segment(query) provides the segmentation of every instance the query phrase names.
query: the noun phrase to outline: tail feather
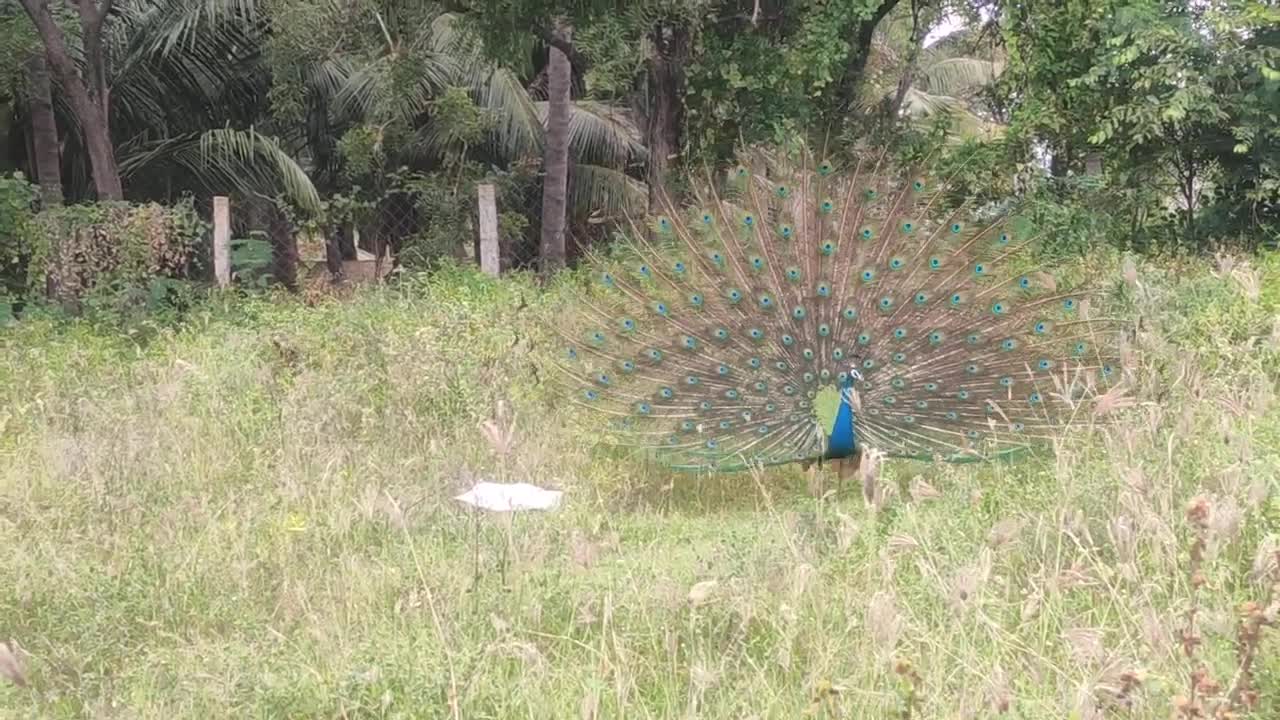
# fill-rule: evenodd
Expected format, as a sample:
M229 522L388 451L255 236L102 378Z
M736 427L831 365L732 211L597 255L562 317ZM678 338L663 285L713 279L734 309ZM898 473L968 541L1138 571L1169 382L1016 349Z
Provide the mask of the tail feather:
M1049 272L1032 266L1024 251L1034 237L1006 216L985 217L967 204L944 207L941 182L919 173L896 175L882 157L858 161L847 173L811 156L752 153L718 190L713 182L688 209L665 200L661 217L651 218L647 233L635 223L618 259L591 258L604 291L583 298L581 317L559 329L570 346L560 376L575 384L578 401L618 419L634 444L657 449L673 466L691 469L721 469L820 457L829 439L824 432L842 396L836 388L848 378L855 382L849 397L860 442L893 454L956 460L990 457L1050 436L1074 416L1099 384L1113 381L1118 371L1109 331L1115 323L1087 317L1091 289L1060 289Z

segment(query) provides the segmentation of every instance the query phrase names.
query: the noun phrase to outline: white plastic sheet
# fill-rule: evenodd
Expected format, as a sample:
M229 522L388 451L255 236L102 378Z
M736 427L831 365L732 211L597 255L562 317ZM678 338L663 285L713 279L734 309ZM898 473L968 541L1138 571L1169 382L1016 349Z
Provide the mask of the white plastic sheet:
M481 509L497 512L508 512L530 510L549 511L559 506L563 492L544 489L528 483L499 483L483 481L475 484L471 489L455 498L459 501Z

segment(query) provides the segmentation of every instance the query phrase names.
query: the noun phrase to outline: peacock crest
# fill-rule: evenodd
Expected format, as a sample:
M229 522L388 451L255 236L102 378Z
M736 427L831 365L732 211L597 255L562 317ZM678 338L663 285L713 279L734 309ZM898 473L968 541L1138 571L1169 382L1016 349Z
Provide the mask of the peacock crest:
M555 328L566 343L557 372L573 399L608 421L628 444L654 450L662 461L681 469L709 471L849 457L871 447L892 456L959 461L988 459L1049 438L1081 412L1099 389L1117 380L1113 322L1089 318L1089 288L1060 288L1051 274L1033 266L1026 248L1035 235L1006 212L982 211L964 202L949 202L944 181L894 167L882 157L859 159L842 168L811 153L752 152L686 209L666 202L660 215L639 224L608 253L588 260L598 286L581 297L581 313Z

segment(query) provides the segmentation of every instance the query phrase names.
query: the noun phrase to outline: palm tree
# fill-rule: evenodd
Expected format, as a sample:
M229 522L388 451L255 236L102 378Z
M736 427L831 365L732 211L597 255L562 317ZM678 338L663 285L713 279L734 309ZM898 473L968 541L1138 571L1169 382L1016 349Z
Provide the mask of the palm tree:
M32 136L33 158L43 206L50 207L63 204L63 194L58 136L52 101L51 81L43 52L37 50L31 53L26 63L28 86L28 107Z
M252 131L254 124L271 120L266 98L270 78L260 60L264 26L255 16L254 0L118 0L100 5L110 16L102 18L99 55L109 72L100 79L87 63L79 34L60 35L80 85L100 84L106 92L93 91L95 98L104 97L111 158L103 162L82 118L83 99L68 91L63 72L51 72L34 56L25 61L31 125L27 135L34 150L30 168L49 194L61 184L70 198L80 199L92 195L111 200L128 183L131 198L167 199L183 191L219 192L235 189L274 195L284 190L301 207L318 206L318 197L304 171L270 134ZM12 27L14 0L0 0L0 17L10 22L10 33L38 35L27 14L21 27ZM52 90L49 103L39 102L45 86ZM39 11L53 13L51 5L34 3ZM53 119L40 111L51 107ZM54 83L41 82L52 74Z
M534 68L502 67L491 62L456 14L442 12L423 21L420 17L402 33L390 26L379 53L344 58L325 73L333 83L317 90L332 98L338 133L362 126L372 128L379 137L399 136L399 144L383 143L386 166L434 167L446 157L460 155L499 170L510 170L540 159L544 169L542 225L538 240L546 239L551 264L563 261L565 228L570 217L592 223L625 207L641 207L647 191L639 177L648 153L631 114L616 106L580 99L564 105L551 102L557 91L567 101L572 69L562 52L552 51L546 70L548 98L538 99L543 87ZM450 87L463 88L488 121L483 142L459 141L435 115L435 102ZM406 83L395 58L410 54L415 61L412 83ZM564 157L564 170L558 168L554 157Z
M130 0L120 8L110 36L114 55L111 118L114 137L119 146L121 176L128 180L132 196L168 199L181 192L274 196L283 194L300 210L315 212L320 206L318 190L299 159L305 146L299 130L274 121L268 99L271 77L261 52L269 27L254 0Z
M940 114L948 114L954 122L953 128L959 138L991 139L1003 133L1003 125L986 116L975 101L976 93L996 82L1003 68L1003 63L968 57L943 57L939 59L932 53L926 53L914 82L907 86L901 97L899 112L907 118L921 119Z
M565 264L565 216L568 188L571 67L568 55L560 48L553 45L549 50L548 85L548 108L546 124L546 144L545 148L541 238L539 258L541 271L547 275ZM571 42L571 29L560 22L554 32L562 42Z
M315 13L316 4L260 6L255 0L114 0L103 26L102 56L110 58L108 123L120 174L131 198L169 199L186 192L272 198L284 194L299 211L316 213L322 195L349 188L351 180L343 177L344 139L354 130L367 130L377 138L382 173L404 166L428 173L458 157L496 170L515 169L547 150L551 103L534 97L525 71L502 69L487 60L471 36L455 30L456 17L427 5L381 0L374 6L321 5L340 15L318 21L321 28L335 35L310 44L321 49L280 60L276 54L293 29L291 12ZM563 203L577 220L644 200L644 143L629 114L606 104L578 101L569 105L565 130L568 181ZM84 198L93 192L87 140L58 75L52 105L63 132L62 170L69 198ZM451 88L462 88L491 121L481 141L458 142L436 116L436 103ZM303 96L297 114L281 108L275 92L296 80ZM79 68L84 54L75 35L68 35L69 53ZM374 14L375 26L341 16L353 9ZM376 28L372 33L351 32L351 27Z
M995 52L989 58L972 56L973 49L963 47L968 31L954 33L940 42L925 47L926 32L929 25L940 20L941 16L925 16L921 6L913 5L910 12L900 13L878 28L875 36L860 104L868 110L879 106L892 124L900 119L918 121L940 115L948 115L953 123L954 139L989 139L1002 133L1005 128L980 107L979 95L998 79L1004 67L1003 59Z

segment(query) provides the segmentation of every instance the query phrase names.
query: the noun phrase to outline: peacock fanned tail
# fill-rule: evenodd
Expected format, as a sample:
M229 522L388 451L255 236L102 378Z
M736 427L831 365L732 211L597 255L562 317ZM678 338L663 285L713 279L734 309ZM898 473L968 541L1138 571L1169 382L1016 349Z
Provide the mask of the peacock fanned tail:
M581 297L581 313L556 328L567 343L557 373L576 403L604 420L624 443L653 450L659 459L679 469L711 471L849 456L873 447L892 456L963 461L988 459L1048 439L1089 412L1089 401L1118 375L1112 339L1113 323L1088 317L1090 290L1059 288L1050 274L1031 266L1026 247L1036 238L1003 213L986 216L964 203L947 205L943 187L916 173L895 172L883 159L867 158L842 168L810 156L756 153L729 175L721 190L706 190L691 209L665 204L664 214L637 225L610 257L592 256L592 271L600 286Z

